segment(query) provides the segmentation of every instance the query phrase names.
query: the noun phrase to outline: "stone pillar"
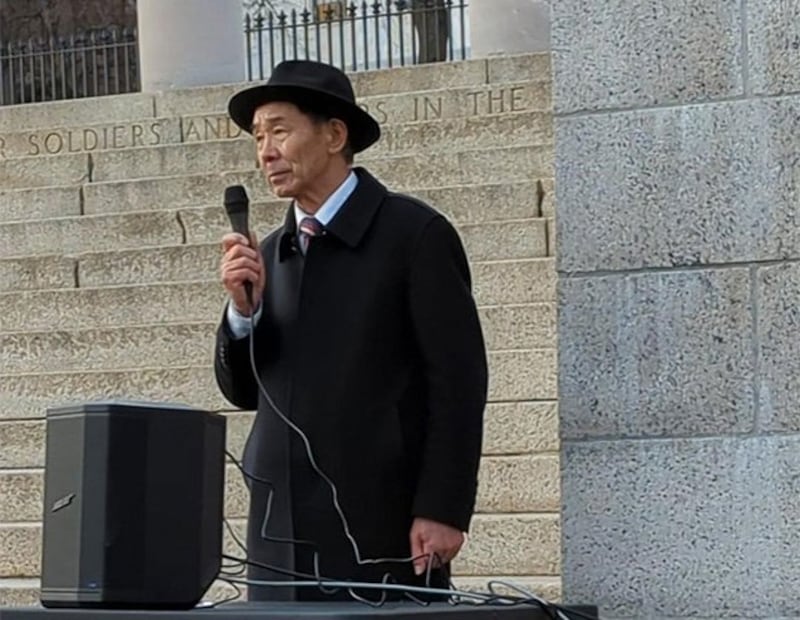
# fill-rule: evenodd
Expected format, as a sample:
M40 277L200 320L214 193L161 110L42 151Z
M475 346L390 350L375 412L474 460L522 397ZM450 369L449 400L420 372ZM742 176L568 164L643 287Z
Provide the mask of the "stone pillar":
M245 79L245 36L243 30L243 9L241 0L138 0L138 20L142 83L142 91L149 92L187 87L238 82Z
M559 296L559 396L562 448L563 583L565 600L600 603L603 618L797 618L800 614L800 482L800 270L798 126L800 115L800 70L795 42L800 39L797 3L775 0L732 2L596 2L561 0L553 3L554 89L556 121L556 184Z
M472 0L469 4L469 17L471 52L472 58L480 58L495 55L550 51L550 0Z

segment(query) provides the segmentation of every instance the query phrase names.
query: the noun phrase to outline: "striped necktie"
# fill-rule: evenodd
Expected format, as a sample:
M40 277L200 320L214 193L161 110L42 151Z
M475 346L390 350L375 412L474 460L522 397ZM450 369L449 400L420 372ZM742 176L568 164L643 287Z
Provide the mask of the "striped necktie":
M304 256L307 252L309 244L311 238L320 235L323 230L322 224L319 221L312 217L306 217L300 222L299 229L299 240L302 253Z

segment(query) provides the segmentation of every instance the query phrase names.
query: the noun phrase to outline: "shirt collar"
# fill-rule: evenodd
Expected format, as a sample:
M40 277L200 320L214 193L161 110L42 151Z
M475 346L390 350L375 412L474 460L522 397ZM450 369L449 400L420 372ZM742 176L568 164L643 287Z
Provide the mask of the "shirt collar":
M358 178L352 169L347 177L325 201L313 216L316 219L324 226L327 226L350 196L355 189L358 183ZM295 200L293 204L296 224L299 224L303 218L310 216L301 209Z

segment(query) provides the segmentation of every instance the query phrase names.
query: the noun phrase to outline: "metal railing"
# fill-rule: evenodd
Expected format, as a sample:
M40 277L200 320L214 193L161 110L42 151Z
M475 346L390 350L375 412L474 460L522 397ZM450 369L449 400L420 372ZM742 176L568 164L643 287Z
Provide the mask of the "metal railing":
M42 40L31 40L0 46L0 105L7 105L127 93L139 91L139 63L137 34L135 29L121 29L112 28L58 39Z
M467 0L430 0L354 2L337 1L315 2L303 9L275 10L272 3L262 0L245 15L247 78L251 80L265 79L276 64L289 59L310 59L329 63L347 71L355 71L468 58Z

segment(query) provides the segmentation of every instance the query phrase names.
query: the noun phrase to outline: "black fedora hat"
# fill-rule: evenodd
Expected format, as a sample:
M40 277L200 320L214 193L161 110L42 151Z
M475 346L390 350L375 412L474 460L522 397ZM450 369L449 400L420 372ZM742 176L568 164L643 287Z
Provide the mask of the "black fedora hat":
M344 72L328 64L305 60L289 60L276 65L267 83L248 88L233 95L228 104L230 118L243 130L250 132L255 110L263 104L275 101L289 102L317 112L323 112L334 118L338 118L347 124L350 142L354 152L361 152L380 139L380 126L374 118L356 104L354 92L350 81Z

